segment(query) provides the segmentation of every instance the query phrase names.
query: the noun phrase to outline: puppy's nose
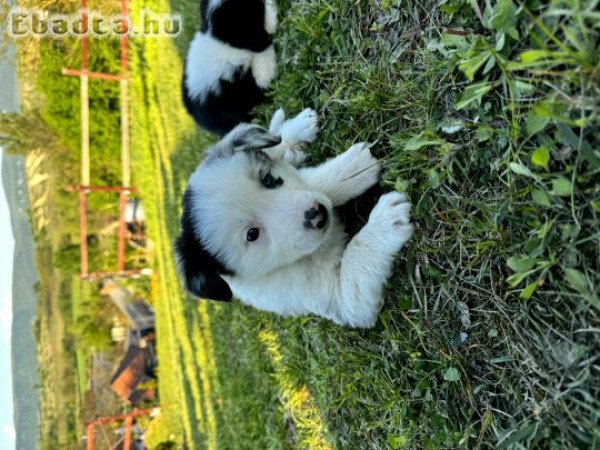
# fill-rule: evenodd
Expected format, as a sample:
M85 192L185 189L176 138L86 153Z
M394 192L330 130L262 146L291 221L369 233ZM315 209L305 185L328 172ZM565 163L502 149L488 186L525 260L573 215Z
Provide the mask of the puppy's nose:
M308 229L323 229L327 223L328 217L328 212L326 208L322 204L315 202L310 209L304 212L304 227Z

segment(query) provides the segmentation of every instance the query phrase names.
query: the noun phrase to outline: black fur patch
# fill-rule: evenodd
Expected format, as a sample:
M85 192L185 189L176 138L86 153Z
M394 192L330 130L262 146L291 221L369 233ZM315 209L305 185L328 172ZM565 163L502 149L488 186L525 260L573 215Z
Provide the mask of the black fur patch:
M357 234L368 221L370 213L384 192L379 185L375 185L362 194L346 203L335 208L336 214L344 226L344 230L350 238Z
M197 238L191 217L192 199L192 193L189 189L184 193L183 206L183 214L181 220L181 234L175 244L175 252L180 272L186 288L190 293L197 297L221 301L232 301L232 292L229 286L220 275L225 274L230 275L234 274L205 249L201 241Z
M221 80L218 93L210 92L201 102L199 98L191 98L186 83L186 71L184 70L182 82L182 96L185 107L198 125L207 130L222 137L234 128L238 124L251 121L253 109L266 100L266 91L258 86L250 70L241 69L234 75L231 81ZM208 0L201 0L201 19L202 17L201 32L209 32L211 36L234 47L255 52L262 52L272 44L271 36L264 30L265 14L264 0L225 0L208 16Z
M210 92L201 102L200 98L191 98L186 83L187 78L184 70L182 82L182 96L184 105L189 113L201 127L222 137L240 123L251 121L252 117L251 113L254 108L265 101L265 91L258 86L250 71L240 71L236 73L231 81L220 80L219 93Z
M224 42L234 47L248 50L259 53L268 48L272 43L271 37L264 28L265 14L265 9L264 0L223 0L220 6L215 9L209 19L209 26L211 35Z

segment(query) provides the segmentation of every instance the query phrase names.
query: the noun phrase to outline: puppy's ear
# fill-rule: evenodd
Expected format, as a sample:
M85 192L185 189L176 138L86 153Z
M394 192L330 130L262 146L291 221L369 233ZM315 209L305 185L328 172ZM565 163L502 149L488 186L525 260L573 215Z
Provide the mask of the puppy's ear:
M231 132L231 144L235 151L249 151L260 150L278 145L281 141L281 137L272 134L264 128L256 125L251 125L245 124L237 127Z
M181 226L182 232L175 244L176 263L182 279L187 290L196 297L229 302L232 298L232 292L229 286L220 274L231 274L215 257L206 250L194 231L194 224L192 220L192 193L189 189L184 193L183 204L183 212L181 220Z
M218 143L206 151L203 164L208 165L212 164L214 161L231 158L238 152L252 152L274 147L281 142L281 137L273 135L260 126L248 124L240 124L230 132Z
M220 265L216 259L202 247L195 237L184 231L179 237L175 244L175 251L177 262L177 266L186 289L193 295L199 298L230 302L232 298L232 292L229 286L221 276L217 269Z

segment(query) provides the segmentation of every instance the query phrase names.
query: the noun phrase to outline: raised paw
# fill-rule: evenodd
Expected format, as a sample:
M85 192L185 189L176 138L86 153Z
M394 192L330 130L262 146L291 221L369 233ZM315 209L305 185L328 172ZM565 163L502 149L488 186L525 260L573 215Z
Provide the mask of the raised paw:
M343 180L351 180L361 187L361 191L365 190L378 182L382 169L381 164L376 158L372 156L370 149L372 144L362 142L352 145L345 153L344 164L343 169L346 175Z
M318 130L318 118L317 113L308 107L293 118L284 121L281 125L279 133L285 143L289 145L293 145L298 143L311 142L315 140Z
M408 201L405 195L397 192L392 192L386 194L381 197L371 213L368 224L373 230L377 234L385 241L398 247L392 251L397 251L411 236L414 228L412 223L410 223L410 211L411 205Z

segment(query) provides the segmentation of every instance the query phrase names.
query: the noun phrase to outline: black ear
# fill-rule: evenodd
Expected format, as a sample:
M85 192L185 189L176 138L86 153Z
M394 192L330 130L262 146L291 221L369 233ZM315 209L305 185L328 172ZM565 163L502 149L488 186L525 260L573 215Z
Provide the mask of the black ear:
M282 138L274 135L264 128L256 125L251 125L245 124L235 128L232 132L231 141L233 148L237 151L248 151L259 150L276 146L281 142Z
M177 240L175 246L175 250L177 261L177 265L186 289L193 295L199 298L230 302L232 298L232 292L229 286L215 268L218 264L214 257L201 247L195 237L183 232Z
M194 232L190 211L190 191L186 191L184 198L184 210L181 222L182 232L175 244L175 251L177 266L187 290L196 297L222 301L232 301L232 292L229 286L220 274L232 274L215 257L206 250Z

